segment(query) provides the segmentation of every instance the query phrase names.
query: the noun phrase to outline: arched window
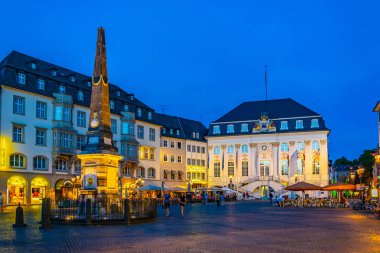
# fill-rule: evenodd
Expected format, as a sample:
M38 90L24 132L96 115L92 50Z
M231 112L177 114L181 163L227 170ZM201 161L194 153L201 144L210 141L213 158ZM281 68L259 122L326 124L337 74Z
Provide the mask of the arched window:
M233 145L229 145L228 148L228 154L233 154L234 153L234 149Z
M218 146L214 147L214 154L220 154L220 148L221 147Z
M319 159L314 159L312 165L312 174L317 175L321 174L320 173L320 166Z
M149 168L148 171L148 178L155 178L156 176L156 170L153 168Z
M26 159L25 155L21 154L12 154L10 157L10 166L14 168L25 168L26 166Z
M138 167L137 172L137 177L145 178L145 168L141 167Z
M38 170L47 170L48 168L48 159L46 157L42 156L35 156L33 159L33 169Z
M234 176L234 162L230 161L232 162L228 162L228 176Z
M312 150L315 151L320 151L320 148L319 141L313 141L312 144Z

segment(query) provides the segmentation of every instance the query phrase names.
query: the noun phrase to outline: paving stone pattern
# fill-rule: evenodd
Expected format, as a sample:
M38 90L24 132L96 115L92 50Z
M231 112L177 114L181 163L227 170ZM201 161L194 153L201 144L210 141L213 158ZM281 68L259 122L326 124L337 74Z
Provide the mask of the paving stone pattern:
M7 207L4 213L0 213L0 252L138 252L142 253L153 252L163 253L168 252L234 252L331 252L380 252L380 221L373 216L359 214L349 209L319 209L283 208L271 207L267 201L244 201L240 202L228 203L224 206L217 208L215 204L204 206L199 204L186 206L185 218L181 218L179 206L171 206L171 217L164 217L164 211L159 207L159 217L155 222L126 226L122 225L110 226L78 226L56 225L50 230L40 230L38 222L40 218L41 206L32 206L24 208L26 228L12 228L15 216L15 208Z

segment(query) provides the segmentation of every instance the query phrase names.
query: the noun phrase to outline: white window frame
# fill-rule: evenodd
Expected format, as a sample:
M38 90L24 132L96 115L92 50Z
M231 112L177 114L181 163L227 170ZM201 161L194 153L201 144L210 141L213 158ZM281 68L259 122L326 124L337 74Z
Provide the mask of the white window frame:
M232 124L228 124L227 127L227 133L234 133L234 125Z
M248 131L248 124L247 123L243 123L242 125L241 123L241 132L243 133L247 133Z
M296 120L296 129L303 129L304 128L303 125L303 120Z
M281 121L281 125L280 130L288 130L288 121Z
M215 125L214 127L213 125L213 134L220 134L220 126L219 125Z

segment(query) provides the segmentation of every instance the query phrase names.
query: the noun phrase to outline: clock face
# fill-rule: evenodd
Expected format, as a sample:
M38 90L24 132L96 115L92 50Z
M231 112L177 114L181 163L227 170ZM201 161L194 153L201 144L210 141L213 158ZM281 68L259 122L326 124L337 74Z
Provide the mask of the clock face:
M267 150L267 146L265 145L263 145L262 148L262 150Z

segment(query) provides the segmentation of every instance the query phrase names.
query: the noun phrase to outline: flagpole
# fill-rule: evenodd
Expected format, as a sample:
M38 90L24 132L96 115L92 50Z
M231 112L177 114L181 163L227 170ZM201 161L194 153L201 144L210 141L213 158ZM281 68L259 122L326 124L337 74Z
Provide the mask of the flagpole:
M267 86L267 65L265 65L265 77L264 75L265 82L265 86L266 94L265 92L266 96L266 101L268 99Z

